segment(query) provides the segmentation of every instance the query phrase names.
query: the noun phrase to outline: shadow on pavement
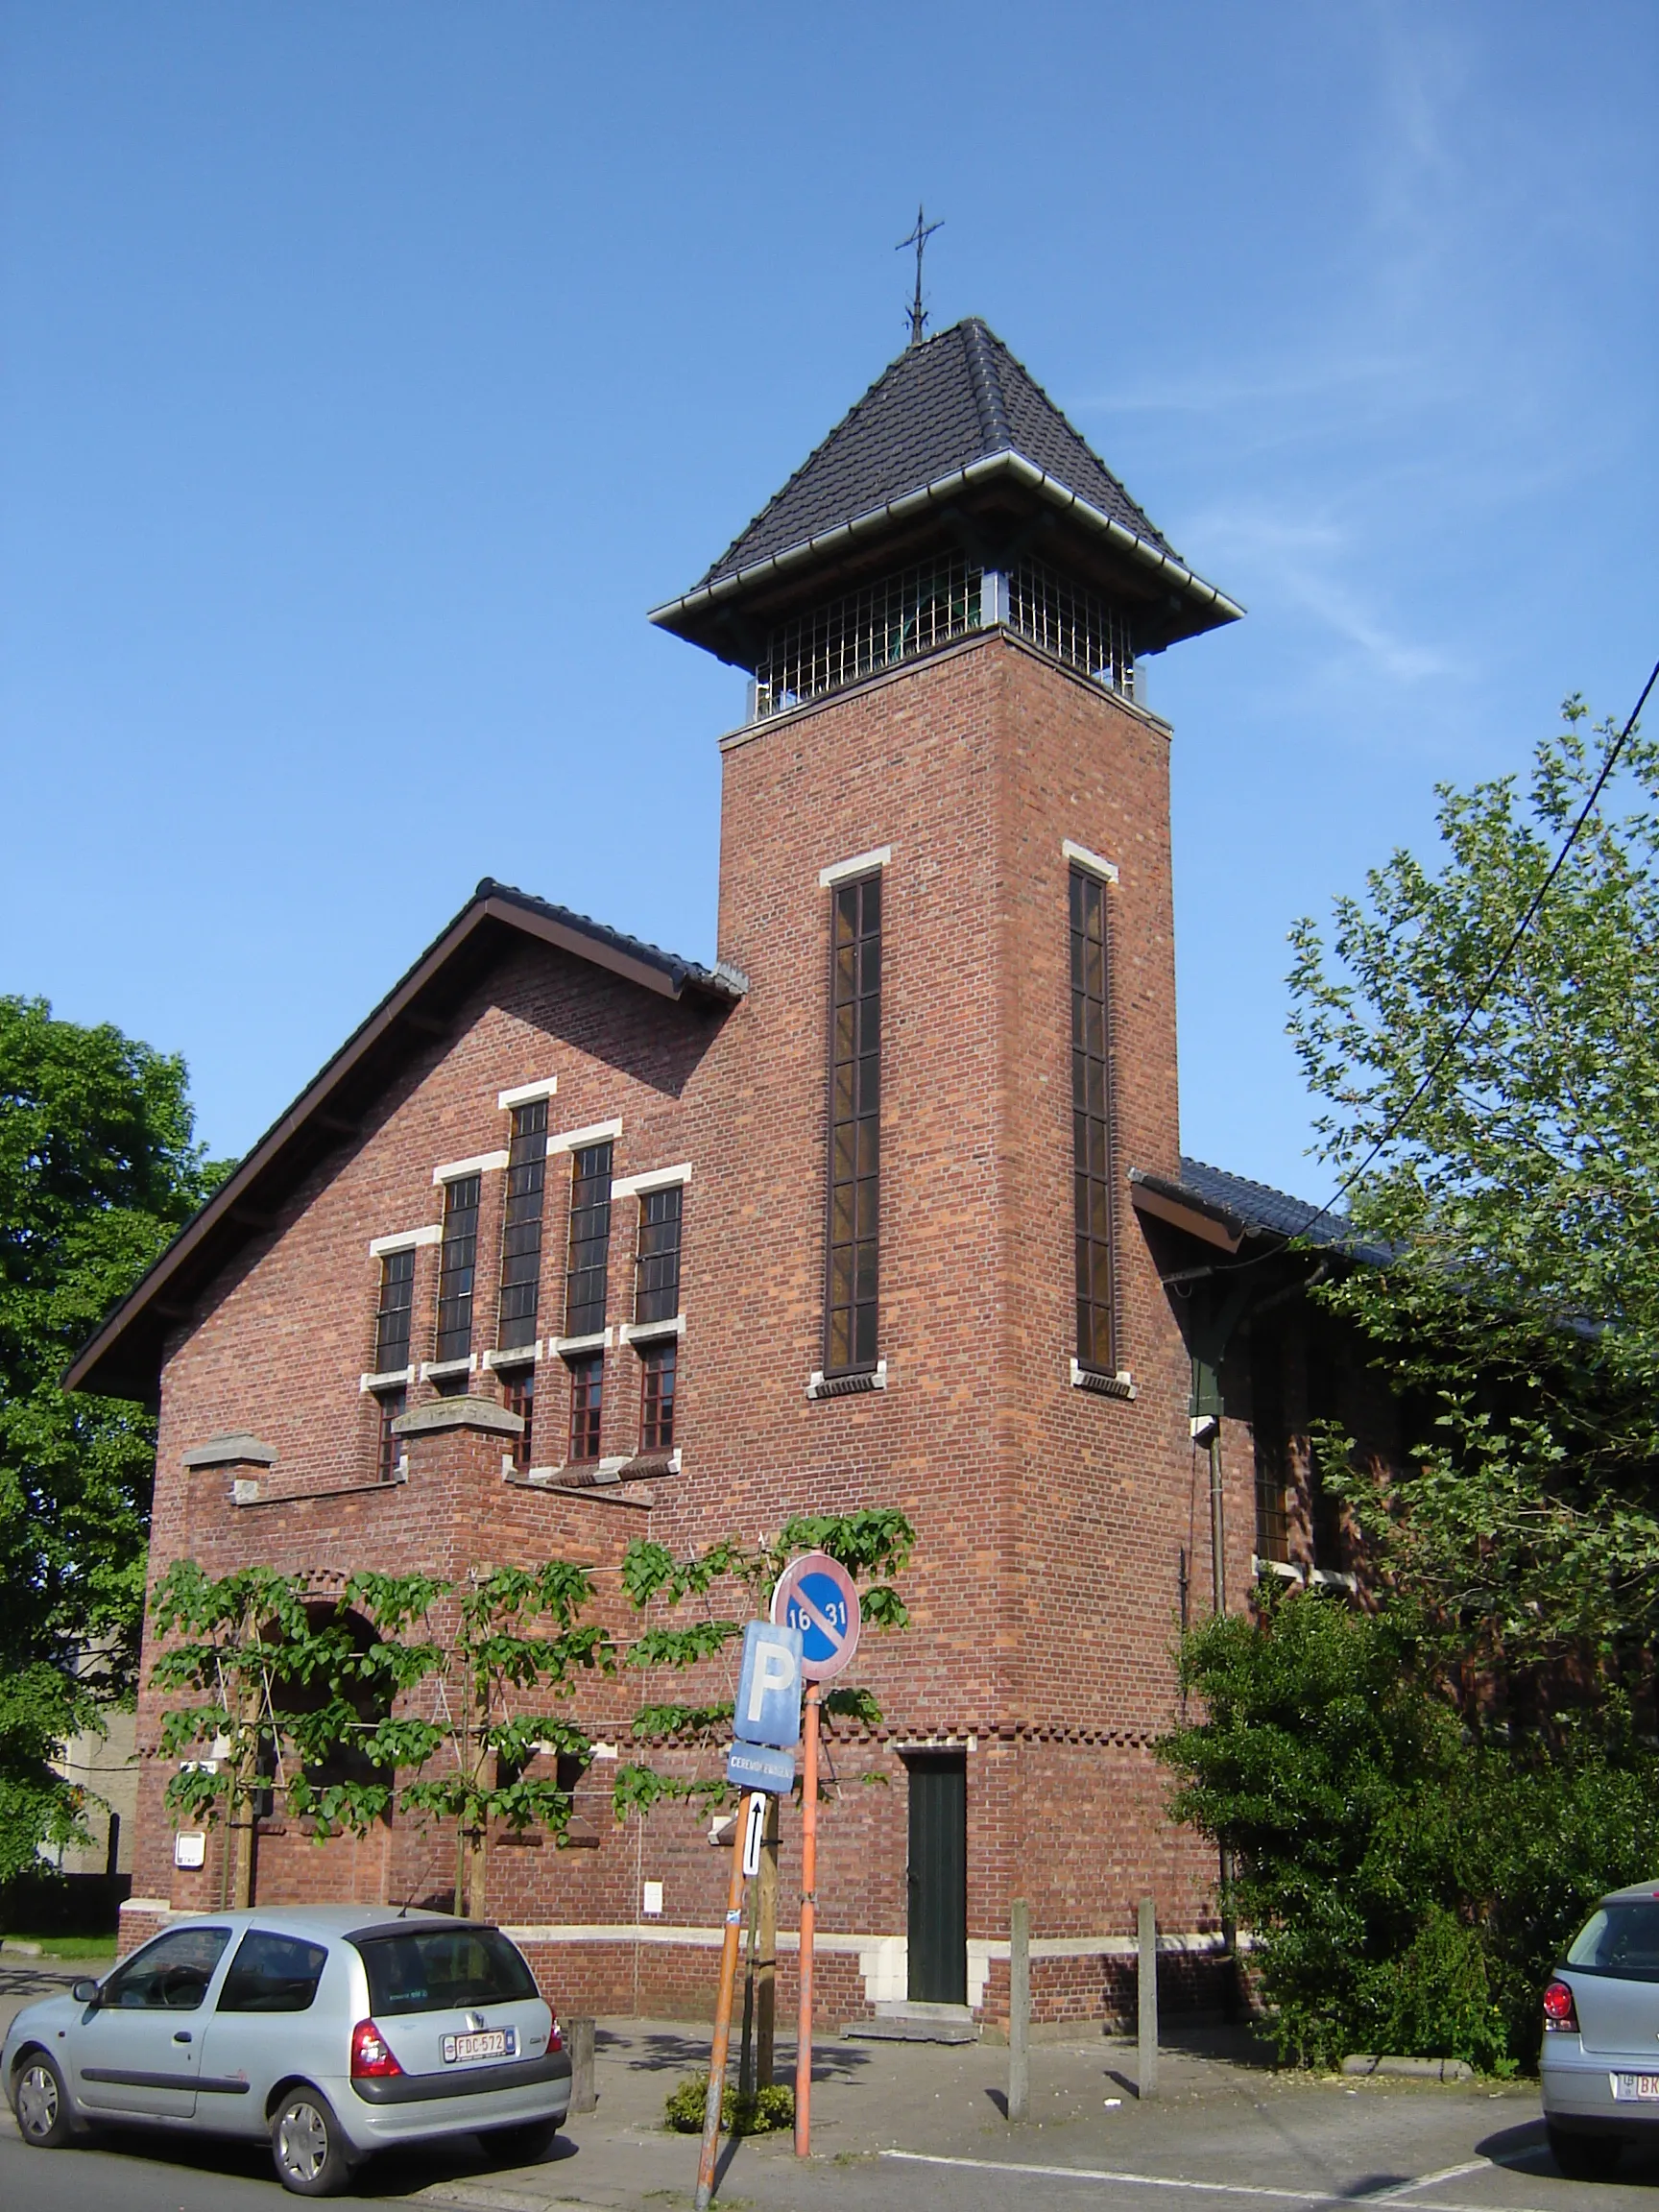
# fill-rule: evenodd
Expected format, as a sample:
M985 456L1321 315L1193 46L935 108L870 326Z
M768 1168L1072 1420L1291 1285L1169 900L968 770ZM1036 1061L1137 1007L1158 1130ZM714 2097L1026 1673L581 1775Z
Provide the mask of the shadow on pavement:
M1558 2177L1560 2171L1551 2153L1543 2116L1523 2124L1492 2132L1475 2145L1478 2153L1504 2170L1532 2176ZM1655 2130L1655 2139L1648 2147L1626 2142L1620 2162L1607 2180L1627 2184L1634 2181L1650 2187L1659 2182L1659 2130Z
M629 2036L601 2027L595 2030L595 2054L637 2073L704 2073L708 2072L711 2028L658 2029ZM848 2081L856 2080L871 2064L876 2052L869 2045L830 2042L813 2044L813 2081ZM793 2080L795 2056L793 2045L780 2042L775 2050L774 2078L781 2082ZM738 2063L738 2043L733 2036L729 2073L735 2082Z
M1477 2154L1505 2169L1529 2172L1554 2170L1549 2154L1544 2121L1540 2116L1522 2124L1498 2130L1482 2138L1475 2147Z
M100 2125L84 2137L77 2137L68 2148L113 2153L151 2166L162 2165L270 2183L277 2203L286 2200L264 2143ZM385 2152L370 2159L357 2173L349 2195L365 2199L401 2199L438 2179L465 2179L530 2170L520 2154L511 2158L492 2152L481 2137L460 2136L409 2151ZM539 2167L550 2171L578 2157L578 2147L562 2132Z

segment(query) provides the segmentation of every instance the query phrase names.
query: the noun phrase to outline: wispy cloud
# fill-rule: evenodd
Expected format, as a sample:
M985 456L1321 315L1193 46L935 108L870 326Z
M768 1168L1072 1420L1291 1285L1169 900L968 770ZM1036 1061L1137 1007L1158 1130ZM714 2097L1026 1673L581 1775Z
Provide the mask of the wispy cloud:
M1389 621L1351 571L1355 550L1352 532L1330 517L1295 517L1281 510L1234 505L1214 508L1193 517L1194 535L1240 578L1245 595L1309 617L1368 664L1370 674L1400 686L1467 675L1465 660L1442 644L1411 638Z

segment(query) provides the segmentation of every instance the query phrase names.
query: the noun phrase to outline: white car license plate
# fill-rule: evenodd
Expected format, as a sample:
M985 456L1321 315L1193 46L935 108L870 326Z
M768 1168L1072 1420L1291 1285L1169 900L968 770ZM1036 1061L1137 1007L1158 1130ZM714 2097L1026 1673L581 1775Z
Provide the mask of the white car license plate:
M1659 2101L1659 2074L1645 2074L1620 2072L1610 2075L1612 2093L1615 2101Z
M445 2035L443 2040L443 2058L445 2063L457 2063L481 2059L509 2057L516 2055L516 2032L508 2029Z

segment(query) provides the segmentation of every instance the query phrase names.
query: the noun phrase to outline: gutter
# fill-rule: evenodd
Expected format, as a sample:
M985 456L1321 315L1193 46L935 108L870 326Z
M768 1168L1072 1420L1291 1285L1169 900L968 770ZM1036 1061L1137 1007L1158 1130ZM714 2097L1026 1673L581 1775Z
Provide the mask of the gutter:
M985 457L930 483L650 611L649 621L671 630L685 615L709 609L760 581L846 544L890 522L902 520L997 475L1011 474L1096 534L1105 537L1145 567L1164 576L1189 599L1214 610L1221 620L1240 619L1246 610L1170 555L1158 549L1013 450L1009 449Z

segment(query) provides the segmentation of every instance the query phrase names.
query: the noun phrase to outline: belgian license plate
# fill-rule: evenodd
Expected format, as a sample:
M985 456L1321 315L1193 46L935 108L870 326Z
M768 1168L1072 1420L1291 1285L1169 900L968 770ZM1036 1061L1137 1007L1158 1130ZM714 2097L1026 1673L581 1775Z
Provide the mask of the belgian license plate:
M1659 2074L1646 2074L1620 2072L1611 2075L1612 2091L1615 2101L1659 2101Z
M443 2040L443 2057L445 2064L512 2056L516 2052L516 2032L508 2029L445 2035Z

